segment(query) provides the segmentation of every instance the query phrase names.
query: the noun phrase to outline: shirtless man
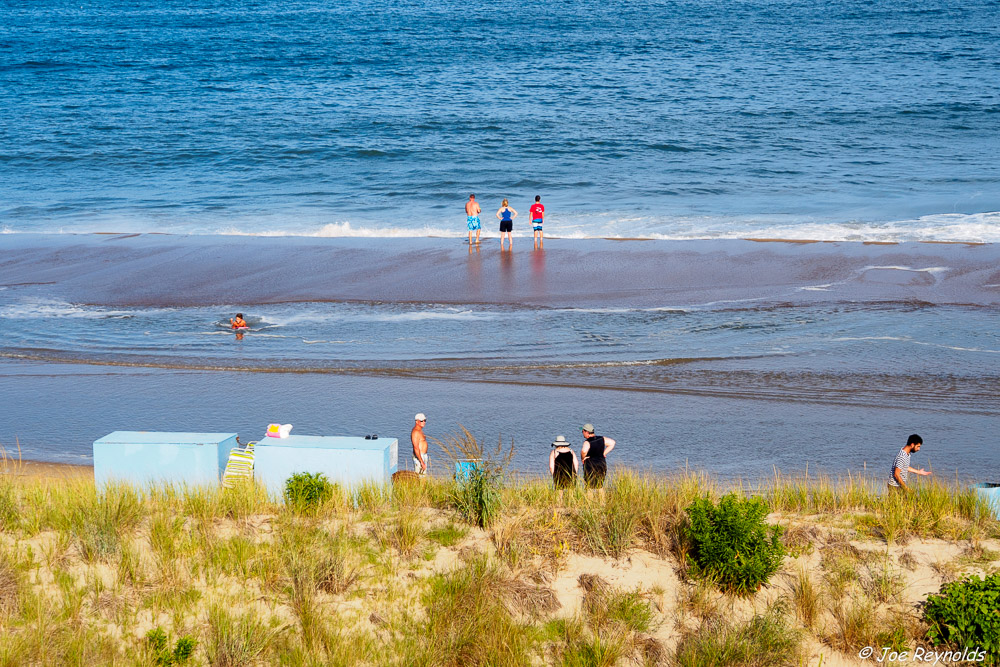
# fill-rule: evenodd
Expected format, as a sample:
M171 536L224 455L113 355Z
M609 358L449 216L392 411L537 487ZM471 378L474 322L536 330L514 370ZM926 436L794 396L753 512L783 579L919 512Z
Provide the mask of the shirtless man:
M481 212L481 207L475 199L475 194L470 194L469 199L465 205L465 209L467 216L467 223L469 238L469 244L472 245L472 232L476 231L476 244L480 243L481 225L479 215Z
M426 474L428 465L427 442L423 431L426 421L426 416L422 413L415 414L415 424L411 432L411 441L413 449L413 454L414 468L418 475L422 475Z

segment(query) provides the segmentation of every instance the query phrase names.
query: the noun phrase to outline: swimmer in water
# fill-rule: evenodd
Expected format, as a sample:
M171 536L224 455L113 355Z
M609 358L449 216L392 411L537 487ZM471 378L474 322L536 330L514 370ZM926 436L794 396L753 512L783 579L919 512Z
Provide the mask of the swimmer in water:
M232 329L244 329L249 327L243 317L243 313L237 313L234 320L232 317L230 320Z

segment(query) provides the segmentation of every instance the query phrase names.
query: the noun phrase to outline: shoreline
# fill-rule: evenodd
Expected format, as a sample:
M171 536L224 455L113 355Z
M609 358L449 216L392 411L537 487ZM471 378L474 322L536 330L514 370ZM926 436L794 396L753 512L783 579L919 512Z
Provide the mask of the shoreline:
M0 233L0 238L7 235L14 236L72 237L103 236L124 239L151 236L181 238L215 238L308 239L340 240L345 239L378 241L383 240L408 241L426 239L464 242L468 247L467 238L463 233L452 236L440 235L389 236L367 235L270 234L236 233L215 233L197 234L177 232L159 232L155 231L135 232L114 231L46 232L8 230ZM754 243L827 244L891 245L928 244L983 246L998 245L993 241L955 240L874 240L822 239L787 237L769 237L751 236L672 238L637 236L563 236L546 234L545 238L565 242L611 241L618 242L648 242L669 243L745 241ZM512 238L532 239L532 234L526 231L521 234L515 232ZM480 238L499 241L500 235L484 235Z

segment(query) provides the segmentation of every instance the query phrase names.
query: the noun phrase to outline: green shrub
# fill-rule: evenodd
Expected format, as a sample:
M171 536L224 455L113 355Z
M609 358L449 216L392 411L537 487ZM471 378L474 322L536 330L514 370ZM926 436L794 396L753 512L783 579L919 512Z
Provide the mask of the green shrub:
M986 652L986 664L1000 664L1000 573L995 573L982 579L977 575L942 586L940 593L929 595L925 609L925 618L930 626L927 636L934 646L945 645L960 649L979 648Z
M501 485L503 476L501 467L488 462L480 462L468 474L466 478L459 481L454 489L452 499L453 505L468 522L483 528L491 526L500 514L502 504Z
M146 644L152 655L154 663L159 666L183 665L190 659L196 646L196 642L191 636L187 635L178 639L171 651L166 633L159 626L145 634Z
M784 553L780 526L766 526L764 519L768 512L767 504L759 498L741 498L732 492L721 498L717 507L708 497L697 498L687 509L688 520L681 530L688 547L688 557L696 572L713 580L722 591L743 596L751 595L763 585L780 567Z
M294 473L286 482L284 497L287 504L297 513L315 513L326 502L333 497L333 486L322 473Z

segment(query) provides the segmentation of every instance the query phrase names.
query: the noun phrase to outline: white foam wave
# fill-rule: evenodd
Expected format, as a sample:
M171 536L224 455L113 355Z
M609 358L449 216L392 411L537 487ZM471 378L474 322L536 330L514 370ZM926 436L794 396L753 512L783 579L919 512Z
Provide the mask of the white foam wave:
M139 316L157 315L172 311L172 309L154 309L120 310L101 307L83 306L56 300L33 300L0 306L0 318L13 319L64 318L96 319L127 318Z
M488 311L476 311L469 309L447 308L438 309L383 313L358 311L354 312L332 311L326 313L318 312L307 312L285 316L272 314L260 315L260 321L274 327L280 327L307 324L321 324L333 322L404 322L430 320L490 320L500 317L499 313Z
M836 342L870 341L910 341L911 339L905 337L885 336L866 336L862 337L839 337L831 339Z
M919 242L1000 243L1000 212L934 214L915 218L882 221L846 220L820 221L786 215L760 216L681 216L671 215L637 216L627 211L592 213L577 211L561 212L553 211L546 223L546 237L563 239L600 239L699 240L747 238L858 242ZM193 227L175 223L151 229L141 220L107 220L50 228L39 227L33 224L27 229L0 228L0 233L26 233L163 232L183 234L282 237L426 238L431 237L462 239L467 238L467 230L461 216L452 216L455 224L437 225L416 222L413 226L345 221L280 224L281 214L274 214L266 220L214 228L203 223ZM488 219L484 222L483 239L496 239L500 234ZM515 223L514 238L531 238L532 232L526 225ZM279 223L264 229L254 227L272 224L277 219Z
M363 226L355 227L349 222L338 222L323 225L319 229L309 230L282 230L248 231L235 227L230 227L220 230L220 235L276 237L291 236L301 236L331 238L347 237L352 238L424 238L429 237L464 238L468 235L466 230L450 229L437 227L425 226L411 228L386 226L367 227Z
M885 336L870 336L866 337L838 337L831 340L838 342L869 341L893 341L909 343L915 345L939 348L965 352L974 352L992 354L1000 354L1000 350L958 346L915 340L909 337Z
M436 311L422 311L403 313L388 315L373 315L370 319L374 321L389 322L403 322L429 320L490 320L495 318L497 314L486 312L477 312L469 310L446 312Z
M623 307L621 308L587 308L577 307L554 309L550 312L582 313L587 314L618 314L637 313L660 312L668 312L685 313L690 312L688 308L675 307L671 306L664 306L662 307L632 308Z
M876 270L894 270L912 272L924 272L932 274L932 275L946 272L952 270L948 267L936 267L916 268L904 266L891 265L885 266L875 266L873 265L864 267L861 271Z

